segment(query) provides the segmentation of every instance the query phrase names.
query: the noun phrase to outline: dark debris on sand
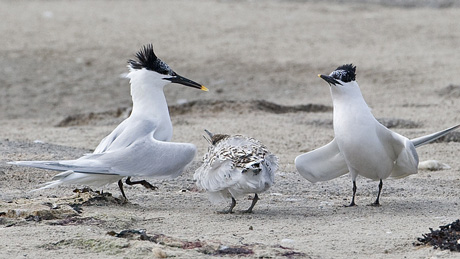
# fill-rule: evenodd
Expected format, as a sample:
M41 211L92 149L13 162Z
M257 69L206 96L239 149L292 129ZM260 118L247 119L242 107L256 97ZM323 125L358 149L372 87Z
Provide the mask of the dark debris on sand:
M0 211L0 225L13 226L25 222L45 222L51 225L79 225L83 224L88 225L101 225L105 221L90 217L81 217L84 206L101 206L114 205L125 206L129 204L127 200L115 198L109 193L96 192L88 188L73 190L77 194L72 197L60 198L51 198L45 201L41 200L30 200L18 204L11 202L12 206L4 206L0 208L5 211Z
M434 247L434 249L448 250L453 251L460 252L460 219L452 223L439 227L439 230L434 230L430 227L430 233L424 234L422 238L416 238L421 243L414 243L415 246L430 245Z
M119 232L111 231L106 234L119 238L124 238L130 240L138 240L147 241L162 245L184 249L193 249L197 248L202 249L207 243L197 240L198 241L188 241L175 238L167 236L163 234L158 234L148 235L144 229L130 229L124 230Z
M128 202L124 199L114 197L111 193L107 192L94 191L91 189L87 187L86 187L82 189L76 189L72 192L82 194L88 194L88 197L84 197L77 199L77 203L70 205L73 206L99 206L106 206L107 204L118 205L124 205Z
M47 223L50 225L68 226L71 225L94 225L99 226L106 222L103 220L97 219L93 217L80 217L76 216L74 217L68 217L64 219L58 221Z
M184 249L196 249L196 251L206 255L221 256L236 256L241 257L255 254L255 249L264 250L262 251L272 250L273 254L287 258L296 258L300 257L304 258L306 255L300 252L297 252L290 248L281 246L268 247L261 244L224 245L220 242L208 242L199 240L191 241L184 240L161 234L148 235L144 229L130 229L119 232L111 231L106 234L120 238L124 238L130 240L140 240L147 241L166 246Z

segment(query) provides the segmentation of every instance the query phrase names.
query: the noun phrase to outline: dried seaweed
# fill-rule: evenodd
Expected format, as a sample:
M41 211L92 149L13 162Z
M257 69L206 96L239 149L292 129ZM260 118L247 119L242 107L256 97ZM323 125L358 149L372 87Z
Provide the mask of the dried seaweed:
M76 217L69 217L59 221L47 223L50 225L58 225L62 226L75 225L99 225L105 223L105 221L91 217L82 217L84 218Z
M222 246L214 252L213 255L249 255L254 253L253 250L246 247L240 246L234 247Z
M158 234L148 235L144 229L130 229L119 232L111 231L106 234L120 238L124 238L130 240L139 240L148 241L165 246L184 249L196 249L196 251L206 255L219 256L237 256L241 257L255 254L254 250L257 249L265 251L272 250L273 254L289 258L304 257L304 253L294 251L293 249L279 245L270 247L260 244L225 245L220 242L208 242L199 240L191 241L184 240L164 235L165 234Z
M78 205L89 206L105 206L108 204L123 205L127 203L127 200L114 197L111 193L107 192L94 191L91 189L87 187L86 187L82 189L76 189L72 192L82 194L86 194L89 196L84 199L80 199L76 204L72 204L72 206L76 206L78 209Z
M460 220L456 220L455 222L439 227L439 230L434 230L430 227L430 233L424 234L422 238L416 238L421 243L414 243L415 246L426 245L430 245L434 247L434 249L448 250L453 251L460 252Z

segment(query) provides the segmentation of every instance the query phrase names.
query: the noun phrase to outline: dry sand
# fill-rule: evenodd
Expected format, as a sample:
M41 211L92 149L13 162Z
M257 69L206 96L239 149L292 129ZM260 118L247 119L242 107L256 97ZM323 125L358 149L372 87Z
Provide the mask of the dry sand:
M317 3L310 1L103 1L0 1L0 50L0 258L122 258L172 257L179 258L210 258L220 251L241 254L251 251L247 258L370 258L459 258L459 253L412 246L414 242L431 228L452 222L460 217L459 195L460 177L459 142L441 142L418 148L420 160L434 159L450 165L451 169L433 172L427 170L400 180L385 180L381 207L364 206L375 199L378 183L362 178L358 179L357 207L345 208L351 197L351 182L348 175L323 183L311 184L296 173L293 160L301 153L328 143L333 138L332 111L267 109L260 100L287 106L314 104L331 107L328 85L315 76L319 73L329 73L339 65L352 62L357 65L358 80L364 96L376 117L391 123L402 122L393 130L411 138L439 130L460 122L459 80L460 62L460 11L456 2L446 1L370 1L379 5L359 1L349 4L332 1ZM89 199L88 193L76 194L70 186L29 193L52 177L56 172L10 166L4 162L15 160L74 159L92 150L124 117L131 103L128 81L122 77L127 71L126 62L142 45L154 42L157 54L180 74L202 83L211 90L206 93L174 84L164 90L171 107L175 141L195 143L200 151L188 170L176 180L150 181L160 188L153 192L137 186L125 188L130 203L119 205L115 199ZM196 190L192 179L207 145L201 136L204 128L216 132L248 135L259 139L279 156L281 165L274 187L262 194L253 214L220 215L214 212L222 207L210 205L205 193ZM128 238L114 237L113 232L144 229L146 233ZM115 183L103 190L116 197L120 195ZM249 198L239 201L237 209L245 209L250 203Z

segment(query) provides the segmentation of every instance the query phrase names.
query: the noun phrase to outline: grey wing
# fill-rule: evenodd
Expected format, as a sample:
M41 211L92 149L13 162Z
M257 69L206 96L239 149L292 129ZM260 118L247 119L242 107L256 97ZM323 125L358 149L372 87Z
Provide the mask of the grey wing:
M93 153L102 153L108 150L114 142L124 131L128 124L127 122L128 118L118 125L111 133L101 140L101 141L94 151Z
M341 153L334 138L329 144L317 149L298 156L295 160L295 164L298 171L302 176L311 182L325 181L333 179L345 174L349 171L346 163Z
M377 134L380 141L384 148L386 153L390 159L392 159L394 164L390 176L393 178L399 178L407 176L411 174L417 173L419 159L414 145L411 140L397 133L390 130L384 126L378 123Z
M26 166L44 169L60 171L69 171L93 173L108 174L116 174L109 172L109 167L100 163L97 158L105 153L114 146L118 147L127 146L130 140L129 135L133 139L142 132L134 127L134 130L131 135L126 129L129 124L127 119L121 123L107 136L103 139L92 154L88 154L76 160L48 161L20 161L10 162L8 163L22 166ZM82 160L88 162L83 167L78 167ZM89 163L87 158L91 157L92 163ZM113 145L114 141L118 144ZM146 127L138 127L142 129ZM146 136L145 132L142 136Z
M390 176L394 178L401 178L413 174L417 173L418 169L419 158L414 145L413 142L405 137L394 132L392 132L393 141L392 139L393 148L397 156Z
M194 159L196 152L196 148L193 144L185 143L181 143L165 142L156 140L151 136L137 140L127 147L122 149L118 149L100 154L89 154L77 160L73 160L69 165L73 166L73 172L97 173L104 172L111 174L115 174L123 176L139 176L159 178L174 178L181 174L184 168Z
M392 136L395 141L394 142L399 144L393 146L398 156L396 160L395 165L391 173L391 177L399 178L404 177L408 175L417 173L419 159L415 148L429 143L441 137L454 130L458 129L460 125L456 125L447 129L424 136L420 137L410 140L396 133L392 132Z
M98 148L99 153L88 154L76 160L52 161L23 161L13 162L13 164L60 171L71 171L79 173L130 176L141 176L162 178L175 177L179 175L187 164L193 160L196 152L196 148L193 144L183 143L175 143L159 141L154 139L155 126L152 121L130 121L127 125L126 120L104 140Z
M184 168L194 159L196 152L196 148L193 144L183 143L162 142L154 139L152 134L144 137L139 138L127 147L96 154L88 154L76 160L50 161L20 161L11 163L17 165L28 166L45 169L61 171L70 171L78 173L94 174L128 176L138 176L160 178L174 178L181 174Z

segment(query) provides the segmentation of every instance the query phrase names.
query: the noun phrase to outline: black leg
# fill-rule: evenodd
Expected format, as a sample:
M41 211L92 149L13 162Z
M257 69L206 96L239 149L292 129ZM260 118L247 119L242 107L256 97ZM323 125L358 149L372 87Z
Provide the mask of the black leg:
M118 185L122 194L122 195L127 201L127 198L124 191L123 187L123 183L121 178L118 182Z
M371 206L380 206L379 199L383 185L383 183L382 179L380 179L379 188L378 194L377 198L374 203L371 204Z
M135 181L130 181L131 177L127 177L127 179L125 181L126 184L131 185L141 184L143 186L148 189L154 190L158 188L157 187L152 185L146 181L145 180Z
M353 195L352 200L350 204L345 206L345 207L349 207L356 206L355 201L355 195L357 190L356 181L353 181Z
M233 213L233 209L236 205L236 201L232 196L232 202L229 209L227 210L217 212L220 214L229 214Z
M255 195L252 201L252 203L250 207L245 211L242 212L244 213L252 213L252 210L259 199L259 198L256 192Z

